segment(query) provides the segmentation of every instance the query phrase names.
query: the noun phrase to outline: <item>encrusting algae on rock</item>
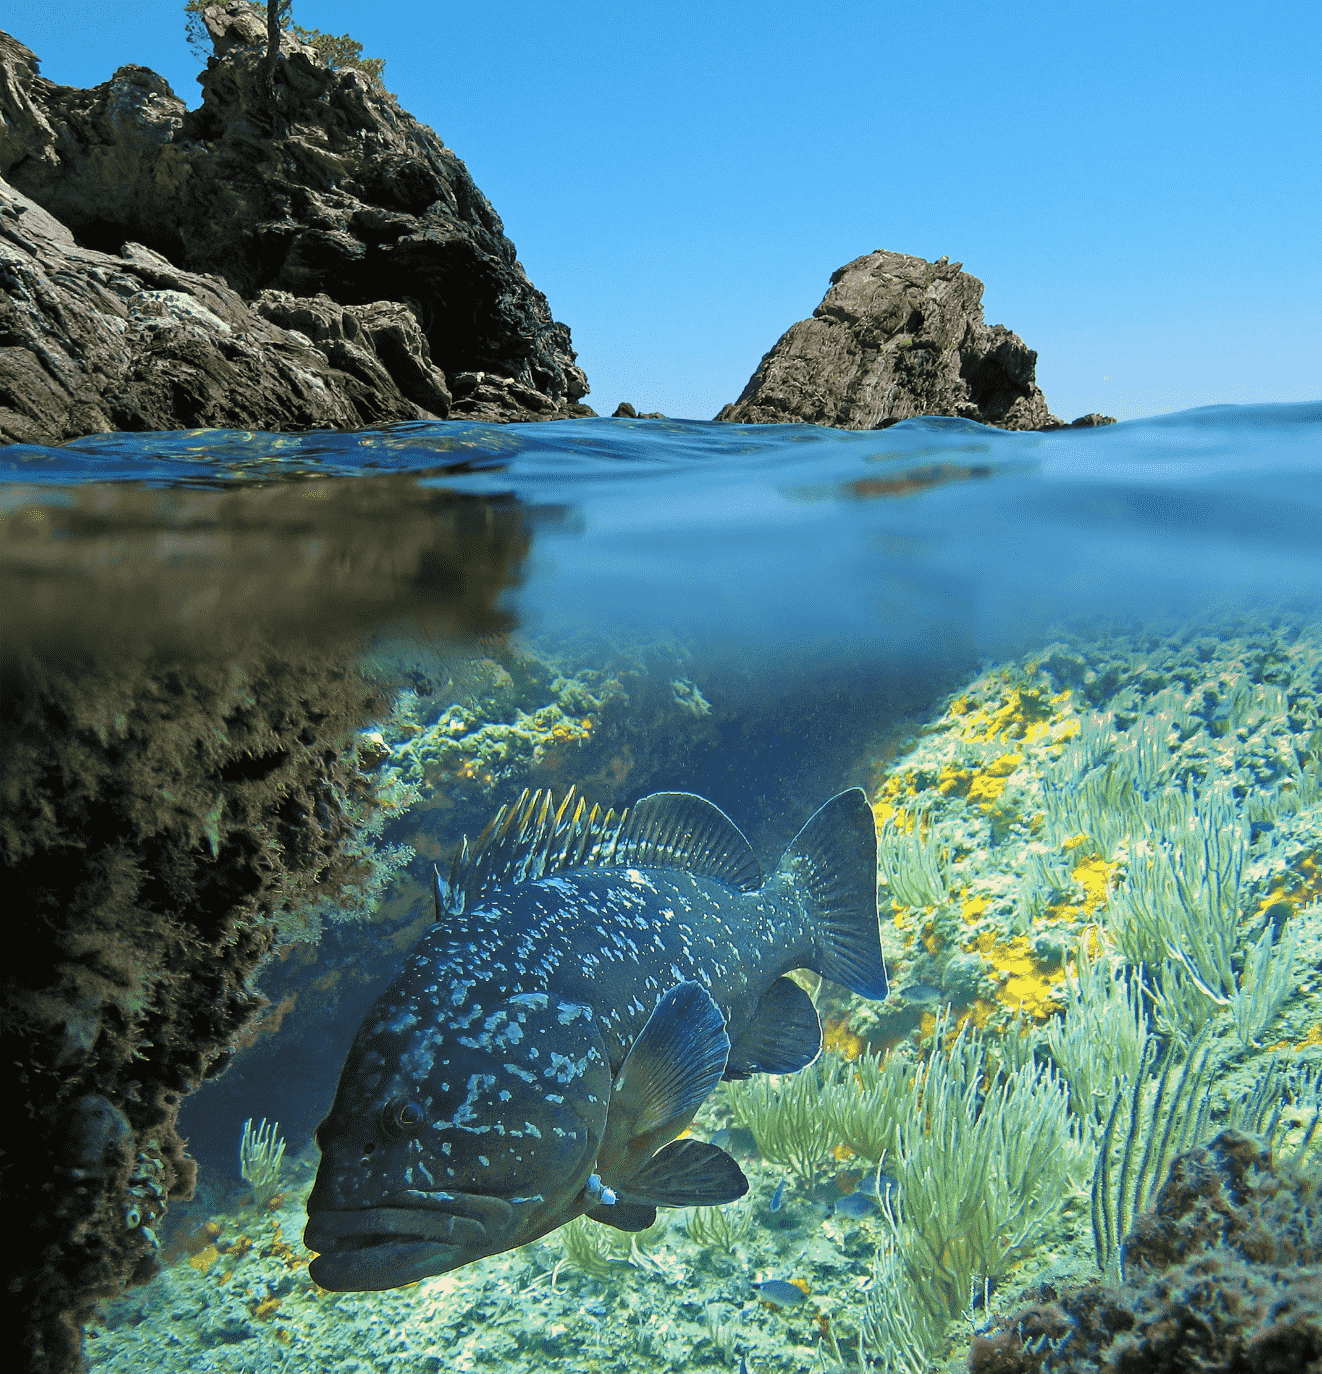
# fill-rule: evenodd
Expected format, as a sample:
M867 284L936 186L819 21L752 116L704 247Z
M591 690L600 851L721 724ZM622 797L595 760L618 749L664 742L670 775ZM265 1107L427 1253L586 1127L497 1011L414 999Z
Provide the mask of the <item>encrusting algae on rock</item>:
M1204 632L1194 645L1169 644L1171 663L1162 667L1155 636L1145 641L1146 654L1114 648L1107 661L1090 668L1083 649L1058 645L1017 665L993 670L952 699L943 716L925 729L917 748L888 771L873 793L881 838L883 890L900 889L884 909L910 954L911 980L925 987L945 983L959 1014L979 1025L1002 1025L1013 1012L1039 1022L1060 1009L1060 987L1079 936L1092 924L1105 930L1111 894L1124 884L1133 847L1163 833L1161 820L1144 821L1139 798L1111 797L1110 834L1094 834L1075 824L1081 814L1063 772L1109 756L1110 774L1157 765L1151 786L1168 789L1229 787L1246 792L1249 805L1268 806L1273 783L1279 784L1282 806L1291 806L1290 750L1277 739L1265 757L1253 738L1239 742L1207 701L1237 700L1260 732L1277 713L1254 709L1241 686L1249 677L1228 638L1219 663ZM1307 853L1273 879L1256 908L1258 917L1294 892L1290 910L1315 898ZM929 852L920 861L940 865L940 886L929 884L922 905L912 905L912 859L902 852L901 837ZM1315 691L1304 640L1285 661L1311 693ZM1151 727L1174 733L1175 743L1149 746L1143 735ZM885 873L889 854L901 867ZM981 972L966 962L976 954ZM1260 834L1268 822L1253 819Z

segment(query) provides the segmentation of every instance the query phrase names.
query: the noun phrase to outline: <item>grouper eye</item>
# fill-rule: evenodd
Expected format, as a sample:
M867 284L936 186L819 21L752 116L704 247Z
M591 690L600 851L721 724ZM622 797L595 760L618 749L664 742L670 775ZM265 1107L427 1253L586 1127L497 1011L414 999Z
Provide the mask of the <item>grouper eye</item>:
M409 1137L418 1134L424 1124L425 1118L422 1107L415 1101L403 1099L393 1099L385 1104L381 1111L381 1123L387 1133L400 1137Z

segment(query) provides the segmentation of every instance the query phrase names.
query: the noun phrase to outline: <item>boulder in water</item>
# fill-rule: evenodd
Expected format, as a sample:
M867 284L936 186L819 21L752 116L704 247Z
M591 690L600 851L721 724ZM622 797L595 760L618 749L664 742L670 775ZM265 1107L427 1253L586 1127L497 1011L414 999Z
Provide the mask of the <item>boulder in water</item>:
M766 354L736 402L724 407L715 419L743 423L808 423L848 429L880 429L907 417L951 416L1016 430L1060 428L1035 380L1036 353L1004 325L985 325L981 304L983 283L943 257L935 261L878 249L833 272L830 289L810 319L795 323ZM1108 423L1105 417L1090 416L1077 423Z

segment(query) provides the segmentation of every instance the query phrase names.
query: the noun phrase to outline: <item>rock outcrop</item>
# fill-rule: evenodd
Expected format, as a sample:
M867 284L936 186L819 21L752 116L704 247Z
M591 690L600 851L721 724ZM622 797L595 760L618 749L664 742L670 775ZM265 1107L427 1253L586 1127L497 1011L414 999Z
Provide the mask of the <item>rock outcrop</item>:
M203 106L190 113L162 78L144 67L122 66L107 83L83 92L42 79L32 52L0 32L0 218L0 440L50 443L105 429L352 426L415 418L542 419L593 413L578 400L588 389L565 326L553 320L544 296L529 282L495 212L455 155L358 71L327 69L310 49L284 36L272 94L263 75L265 26L243 2L205 12L216 53L202 76Z
M809 423L849 429L875 429L915 416L953 416L1009 429L1060 428L1035 381L1036 353L1004 325L985 325L981 305L983 283L943 257L932 263L917 257L877 249L832 273L830 289L810 319L794 324L763 359L736 402L722 408L716 420L746 423ZM1074 423L1082 425L1111 422L1094 414Z
M142 244L126 243L116 255L80 247L69 230L41 207L0 181L0 441L49 444L105 430L156 430L218 426L286 430L317 426L348 427L446 415L451 399L442 373L429 363L426 341L409 309L399 301L342 307L325 298L297 301L281 293L265 292L254 309L218 277L185 272Z
M1275 1161L1261 1141L1229 1128L1207 1144L1177 1156L1151 1211L1143 1214L1124 1243L1125 1279L1115 1287L1099 1279L1076 1289L1041 1285L1031 1305L998 1322L996 1332L974 1338L969 1365L971 1374L1183 1374L1187 1371L1310 1371L1322 1364L1322 1209L1315 1165Z

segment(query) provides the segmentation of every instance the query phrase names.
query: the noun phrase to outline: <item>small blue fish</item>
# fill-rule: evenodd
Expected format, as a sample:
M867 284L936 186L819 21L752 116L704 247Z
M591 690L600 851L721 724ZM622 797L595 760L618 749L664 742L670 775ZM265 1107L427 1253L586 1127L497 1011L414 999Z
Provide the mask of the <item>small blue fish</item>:
M724 1151L729 1151L732 1132L727 1128L721 1128L712 1134L710 1138L709 1143Z
M785 1280L773 1279L752 1283L762 1298L767 1301L782 1307L794 1306L805 1302L807 1295L796 1285Z
M857 1191L840 1198L835 1205L836 1212L855 1219L860 1218L872 1211L874 1204L873 1199L861 1191Z
M899 1186L897 1179L883 1171L870 1171L857 1182L856 1192L872 1197L883 1197L889 1193L893 1198L898 1196Z
M932 985L924 983L914 983L902 988L902 994L908 1001L923 1005L930 1005L950 1000L944 997L940 989Z
M775 1190L769 1205L769 1210L773 1213L779 1212L783 1203L786 1181L782 1179Z

